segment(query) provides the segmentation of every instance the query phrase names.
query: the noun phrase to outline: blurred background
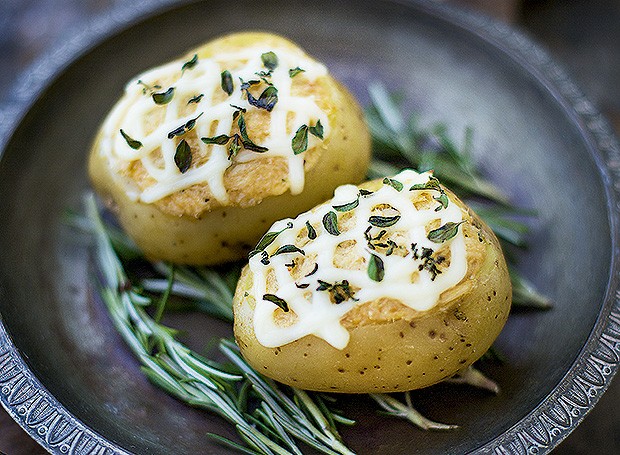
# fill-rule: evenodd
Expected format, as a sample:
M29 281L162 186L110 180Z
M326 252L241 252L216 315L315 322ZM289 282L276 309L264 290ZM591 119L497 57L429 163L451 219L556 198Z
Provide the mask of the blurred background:
M478 11L517 26L547 48L559 63L564 66L587 95L605 114L620 136L620 0L435 0ZM126 3L133 0L0 0L0 103L7 94L14 80L33 60L53 47L71 30L120 3ZM585 420L554 452L560 454L586 454L615 455L620 453L620 413L616 411L620 406L620 379L616 380ZM0 407L0 451L10 455L42 454L46 453L15 424L4 410Z

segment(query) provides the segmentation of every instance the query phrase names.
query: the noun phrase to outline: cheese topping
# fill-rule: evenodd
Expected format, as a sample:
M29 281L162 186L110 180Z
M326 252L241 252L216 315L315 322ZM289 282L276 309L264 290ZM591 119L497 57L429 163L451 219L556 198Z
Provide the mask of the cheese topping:
M288 162L290 192L298 195L304 188L304 154L294 154L291 144L297 130L302 125L313 126L320 120L324 130L324 139L330 133L327 115L317 105L313 96L294 96L291 90L294 78L303 78L310 83L327 74L327 69L298 50L256 46L234 52L222 53L209 58L198 58L194 65L182 71L184 60L178 60L143 73L127 84L124 96L113 109L104 123L100 151L108 160L110 167L116 174L130 163L139 161L154 183L142 190L129 182L123 182L131 199L151 203L196 184L208 184L212 194L221 203L227 203L228 197L224 183L224 172L234 161L243 162L270 157L285 157ZM240 81L260 80L258 73L267 71L261 56L270 52L276 53L278 64L266 78L277 90L277 102L271 111L268 135L259 145L268 148L268 152L260 153L242 148L231 160L226 145L207 145L198 140L201 155L207 155L207 150L212 149L206 162L193 165L183 174L175 162L175 151L181 137L169 138L169 133L199 116L194 127L198 138L230 134L236 122L233 118L237 106L249 110L258 108L249 103ZM174 86L173 98L166 104L156 104L151 95L156 92L163 93ZM229 70L235 90L229 95L223 91L221 73ZM154 110L162 110L161 121L153 128L145 121ZM143 144L138 148L132 148L120 132L121 128L131 138ZM300 68L304 71L291 78L288 70ZM318 140L310 134L308 148L312 147ZM198 102L188 103L191 98L203 95ZM252 137L252 125L248 123L248 134ZM167 86L159 85L162 80L166 80Z
M443 189L409 189L414 185L424 185L437 180L429 173L420 174L406 169L391 180L386 179L381 189L369 194L352 185L344 185L336 189L333 200L295 218L278 221L263 238L250 258L249 266L253 276L253 294L256 298L254 317L254 332L260 344L267 347L278 347L311 334L321 338L338 349L346 348L350 335L340 322L344 315L356 306L381 298L395 299L417 311L427 311L437 304L442 293L458 284L465 276L467 268L465 241L460 225L463 215L457 204L440 201Z

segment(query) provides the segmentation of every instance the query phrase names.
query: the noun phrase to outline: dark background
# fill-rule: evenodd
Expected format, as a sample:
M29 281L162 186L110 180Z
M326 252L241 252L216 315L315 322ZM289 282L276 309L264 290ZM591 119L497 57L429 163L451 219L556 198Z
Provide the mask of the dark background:
M620 0L444 0L466 7L476 9L516 25L547 47L558 62L566 68L589 97L607 116L620 135ZM64 37L67 32L117 4L132 0L0 0L0 103L10 90L12 82L38 56L51 48ZM620 413L615 411L620 405L620 382L616 380L585 420L555 451L559 454L581 454L586 453L609 455L620 453ZM8 455L41 454L46 453L15 424L4 410L0 408L0 450Z

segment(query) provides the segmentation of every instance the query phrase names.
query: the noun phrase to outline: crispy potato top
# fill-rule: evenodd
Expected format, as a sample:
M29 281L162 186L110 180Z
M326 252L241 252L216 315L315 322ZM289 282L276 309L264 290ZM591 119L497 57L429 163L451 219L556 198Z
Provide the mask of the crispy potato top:
M200 217L202 213L226 206L253 207L267 197L282 194L289 190L295 195L303 190L305 172L315 166L321 155L329 151L331 121L340 103L346 102L338 85L327 73L325 68L288 40L269 33L240 33L214 40L190 52L180 59L141 74L127 84L124 95L110 113L99 134L94 153L102 153L132 199L154 204L162 211L171 215Z
M484 259L485 250L477 222L462 203L429 173L421 174L409 170L383 181L373 181L358 187L346 185L337 189L334 199L292 220L277 222L258 244L250 260L249 271L252 275L252 291L248 296L254 307L254 331L259 342L268 347L280 346L308 335L316 335L338 349L346 348L351 328L366 324L412 318L437 306L443 306L469 292L475 283L474 277Z

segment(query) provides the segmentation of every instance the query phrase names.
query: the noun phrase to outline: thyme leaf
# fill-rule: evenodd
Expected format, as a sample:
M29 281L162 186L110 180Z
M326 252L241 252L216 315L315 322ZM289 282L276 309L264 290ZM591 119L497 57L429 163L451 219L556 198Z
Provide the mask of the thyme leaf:
M231 73L227 70L226 70L221 73L221 86L222 90L228 94L230 97L234 91L234 85Z
M319 266L318 263L315 263L312 271L305 275L305 277L308 277L314 274L318 271Z
M196 117L187 121L186 123L169 132L167 136L169 140L172 139L176 136L182 136L193 129L195 127L197 119L201 117L205 113L203 112Z
M262 299L273 303L279 307L285 312L289 311L288 303L274 294L264 294Z
M261 58L263 64L268 70L273 71L278 65L278 58L276 54L274 52L270 51L271 52L262 53Z
M369 217L369 223L374 226L379 227L387 227L391 226L395 224L400 220L401 216L399 215L389 217L381 216L373 216Z
M434 210L437 211L447 208L449 201L447 195L445 191L441 186L438 179L433 176L430 176L428 181L423 184L415 184L410 187L410 191L421 190L433 190L439 192L439 196L433 196L433 199L439 202L441 204Z
M288 222L286 226L282 230L278 231L271 231L266 233L259 241L255 248L250 252L248 257L250 258L259 253L265 250L268 246L272 244L279 235L286 230L293 228L293 222Z
M336 236L341 235L338 226L338 221L336 213L330 210L327 214L325 214L322 220L323 225L326 231L332 235Z
M319 286L315 289L318 291L328 291L335 304L339 304L347 300L351 299L356 301L359 299L356 299L354 293L351 289L348 280L343 280L340 282L335 282L334 284L321 280L317 280Z
M258 99L253 96L249 89L246 89L247 99L249 104L254 106L258 108L264 109L270 113L278 102L278 90L272 85L270 85L262 92Z
M182 74L187 70L194 68L198 61L198 57L195 53L191 60L188 61L183 64L181 70L182 70Z
M345 204L332 206L334 209L340 212L347 212L352 210L358 207L359 205L359 198L358 198L353 201Z
M174 161L177 167L182 174L188 171L191 165L192 161L192 157L191 148L185 139L182 139L177 146L176 151L174 157Z
M296 132L292 140L292 148L295 155L301 154L307 150L308 144L308 126L304 124L304 125L300 126Z
M239 135L235 134L231 139L229 143L228 144L228 159L230 160L232 157L237 155L242 146L241 140Z
M152 98L155 103L159 105L163 105L167 104L172 100L174 96L175 89L174 87L170 87L167 91L154 93L152 94Z
M448 222L436 229L430 231L427 236L428 239L435 243L442 243L456 236L458 232L458 227L466 221L461 221L457 223L452 222Z
M205 137L201 138L202 142L208 145L213 144L219 145L223 145L227 144L231 137L227 135L224 134L212 137Z
M132 138L128 135L121 129L120 128L120 132L122 136L125 140L127 142L128 146L135 150L136 150L140 149L143 145L141 142Z
M308 222L307 220L305 224L308 232L308 237L311 241L312 240L316 239L317 235L316 231L313 226Z
M290 78L292 78L302 72L305 72L305 70L299 67L297 67L295 68L289 69L289 74Z
M204 96L204 94L200 94L200 95L195 96L190 99L187 104L190 105L188 104L196 103L196 104L200 102Z
M254 143L249 137L247 131L247 127L244 115L245 111L244 109L242 110L238 110L233 114L233 118L236 118L240 133L242 143L245 149L251 150L259 153L263 153L268 151L267 147L260 146Z
M314 135L316 137L322 140L325 138L323 136L324 132L324 128L319 119L314 126L310 126L308 129L310 133Z
M385 273L383 260L376 254L370 253L370 256L367 269L368 276L374 281L379 282L383 280Z
M276 256L281 254L292 253L299 253L305 256L305 252L301 249L296 246L291 244L287 244L280 247L270 256Z
M403 184L399 181L387 177L383 179L383 183L392 187L398 192L402 191L403 187Z

